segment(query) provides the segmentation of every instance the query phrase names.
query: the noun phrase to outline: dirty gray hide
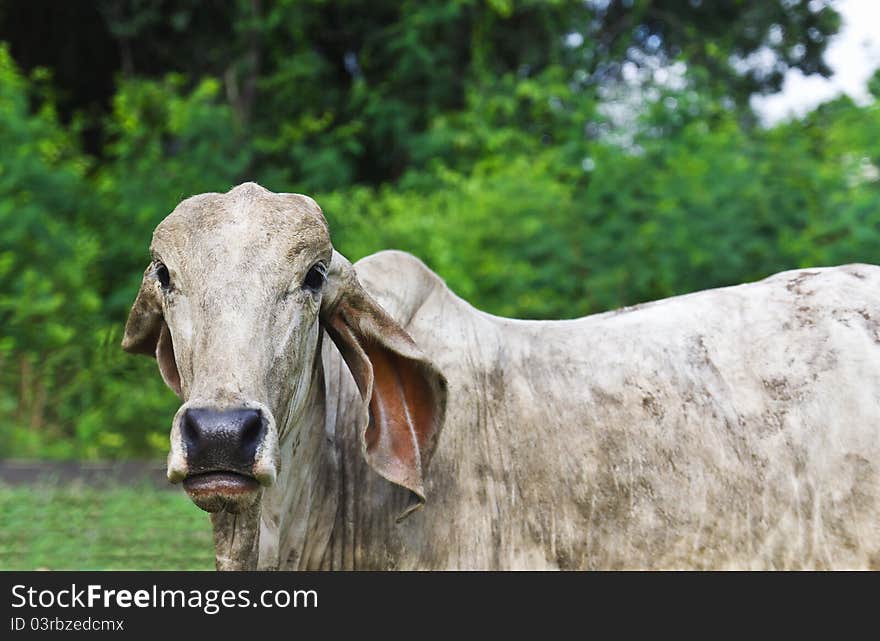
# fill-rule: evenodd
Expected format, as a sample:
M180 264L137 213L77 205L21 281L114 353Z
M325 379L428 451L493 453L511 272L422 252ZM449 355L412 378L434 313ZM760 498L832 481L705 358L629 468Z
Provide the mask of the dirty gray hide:
M156 357L162 376L184 403L173 419L167 477L183 484L195 504L212 513L218 569L877 568L880 562L880 268L866 264L790 271L750 284L702 292L573 320L524 322L483 314L458 297L418 259L398 251L382 251L352 265L332 248L325 218L314 200L297 194L274 194L251 182L223 194L202 194L185 200L155 229L151 258L127 324L123 348Z

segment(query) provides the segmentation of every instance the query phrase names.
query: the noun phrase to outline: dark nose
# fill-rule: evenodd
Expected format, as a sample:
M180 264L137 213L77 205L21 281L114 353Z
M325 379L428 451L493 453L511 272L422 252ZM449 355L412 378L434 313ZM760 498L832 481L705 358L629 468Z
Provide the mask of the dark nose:
M182 436L186 451L188 471L190 475L211 472L223 471L251 475L257 449L265 436L265 427L261 412L253 409L236 409L219 411L205 408L189 408L184 413L181 426Z

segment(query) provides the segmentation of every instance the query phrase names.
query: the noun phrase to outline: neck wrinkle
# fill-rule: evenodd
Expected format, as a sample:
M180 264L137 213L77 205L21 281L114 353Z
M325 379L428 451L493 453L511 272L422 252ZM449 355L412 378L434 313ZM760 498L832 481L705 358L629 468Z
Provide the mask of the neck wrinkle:
M305 403L297 412L286 411L280 444L281 470L277 483L266 490L263 501L260 548L260 569L318 569L331 536L336 513L339 474L337 470L335 446L335 426L327 418L324 375L319 344L311 371L310 381Z

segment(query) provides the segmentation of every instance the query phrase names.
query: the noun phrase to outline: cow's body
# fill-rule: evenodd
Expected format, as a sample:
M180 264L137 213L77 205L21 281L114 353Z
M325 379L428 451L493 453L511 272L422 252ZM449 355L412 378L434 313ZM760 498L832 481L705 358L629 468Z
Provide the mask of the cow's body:
M698 293L575 320L547 322L510 320L483 314L452 294L439 278L407 253L383 252L360 261L355 268L364 287L409 334L446 377L449 391L445 422L426 476L426 506L397 524L408 493L375 474L364 460L355 433L363 402L337 350L325 336L316 376L324 381L325 399L316 391L304 413L288 419L279 482L264 491L258 567L290 569L773 568L880 568L880 268L864 265L786 272L753 284ZM217 563L222 567L242 567L236 553L220 536Z

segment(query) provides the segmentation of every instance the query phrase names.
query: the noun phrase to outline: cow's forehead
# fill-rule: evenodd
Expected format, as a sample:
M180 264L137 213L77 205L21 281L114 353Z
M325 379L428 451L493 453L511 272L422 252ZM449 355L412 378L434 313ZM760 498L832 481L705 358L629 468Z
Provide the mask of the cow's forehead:
M184 200L157 227L153 235L152 249L163 254L184 252L190 255L226 249L230 250L247 248L261 252L271 249L284 252L290 259L306 248L322 254L330 250L330 239L326 221L320 208L314 200L304 195L272 192L255 183L244 183L225 193L209 193L197 195Z

